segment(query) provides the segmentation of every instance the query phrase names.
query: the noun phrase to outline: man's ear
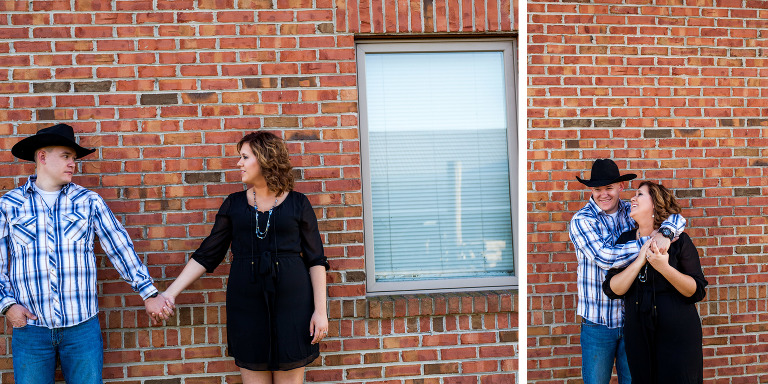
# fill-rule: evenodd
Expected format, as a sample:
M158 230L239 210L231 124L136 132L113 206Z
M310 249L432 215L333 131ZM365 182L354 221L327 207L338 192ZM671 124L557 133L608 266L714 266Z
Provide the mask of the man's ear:
M44 164L46 159L47 153L45 150L45 149L40 148L42 149L38 149L35 153L36 164L41 163L39 164Z

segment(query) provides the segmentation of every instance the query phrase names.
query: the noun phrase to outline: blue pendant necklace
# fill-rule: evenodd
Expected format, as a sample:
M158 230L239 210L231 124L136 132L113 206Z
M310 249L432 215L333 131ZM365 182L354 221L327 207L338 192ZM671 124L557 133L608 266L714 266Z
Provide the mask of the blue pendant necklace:
M256 222L256 226L255 233L258 239L264 239L266 236L270 227L270 222L273 211L277 205L278 199L277 195L273 205L268 212L267 224L263 232L259 229L259 212L258 207L256 201L256 193L254 187L253 191L254 206L255 210Z
M648 274L648 262L646 261L643 272L638 274L638 280L643 283L646 282ZM640 237L639 232L639 228L636 232L636 238L639 242Z

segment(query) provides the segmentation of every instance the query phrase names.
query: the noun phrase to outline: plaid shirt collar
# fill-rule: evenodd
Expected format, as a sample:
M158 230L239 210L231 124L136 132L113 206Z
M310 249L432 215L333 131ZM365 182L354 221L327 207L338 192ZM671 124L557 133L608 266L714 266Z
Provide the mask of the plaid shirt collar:
M30 175L26 183L21 187L25 197L29 198L34 191L35 187L34 183L35 183L37 179L37 175ZM62 187L61 191L64 195L68 197L68 193L71 187L75 183L70 182Z

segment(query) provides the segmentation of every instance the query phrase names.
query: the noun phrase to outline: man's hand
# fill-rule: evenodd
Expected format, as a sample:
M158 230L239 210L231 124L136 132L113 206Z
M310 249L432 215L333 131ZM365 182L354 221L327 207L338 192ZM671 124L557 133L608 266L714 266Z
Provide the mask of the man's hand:
M166 297L162 295L155 296L144 301L146 311L152 321L152 325L158 324L160 320L165 320L174 315L174 306L172 302L166 299Z
M35 320L38 318L33 314L26 308L19 304L14 304L6 311L6 317L11 324L15 328L19 328L25 326L27 323L27 319Z
M659 251L662 253L666 253L668 250L671 243L670 239L657 232L653 237L651 241L655 241Z
M647 254L647 260L655 270L661 272L664 268L669 266L669 254L665 251L662 252L652 239L651 241L652 243L648 253Z

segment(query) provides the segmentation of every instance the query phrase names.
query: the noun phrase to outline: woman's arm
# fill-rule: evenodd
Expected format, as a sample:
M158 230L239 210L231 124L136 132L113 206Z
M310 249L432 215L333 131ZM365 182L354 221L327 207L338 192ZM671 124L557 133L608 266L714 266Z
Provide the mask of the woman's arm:
M669 253L661 253L659 249L653 246L652 246L649 253L648 262L660 273L685 297L692 297L697 290L697 285L694 278L681 272L669 265Z
M610 289L615 295L620 296L624 295L628 291L638 274L646 263L646 253L650 245L653 241L649 239L640 250L636 259L621 272L610 277L609 284Z
M204 267L194 259L190 259L185 267L180 274L168 288L161 294L175 306L176 297L185 289L199 278L206 272L206 268Z
M185 289L199 278L206 272L212 272L224 259L232 241L232 225L229 213L232 198L230 196L225 199L217 213L213 227L209 236L204 239L196 251L191 255L189 260L185 267L179 275L162 295L174 305L177 296Z
M301 213L299 221L299 230L303 260L308 269L313 290L314 312L310 321L309 330L313 344L320 342L327 335L328 327L326 292L326 271L329 266L325 256L316 216L306 195L300 194Z
M310 322L310 334L313 338L312 343L314 344L320 341L327 335L328 327L326 287L326 268L322 265L317 265L309 268L310 279L312 284L314 300L314 307L315 309Z

